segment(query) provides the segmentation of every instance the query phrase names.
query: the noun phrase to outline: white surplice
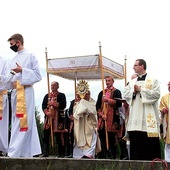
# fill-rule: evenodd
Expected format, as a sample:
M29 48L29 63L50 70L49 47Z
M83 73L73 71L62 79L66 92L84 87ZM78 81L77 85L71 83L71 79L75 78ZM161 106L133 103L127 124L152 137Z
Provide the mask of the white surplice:
M10 69L15 68L17 67L16 63L18 63L22 68L22 73L18 73L13 76L12 80L10 80L9 85L10 83L12 89L12 82L18 81L19 80L22 86L23 84L25 88L25 95L26 105L27 117L28 129L29 130L20 132L20 118L16 117L16 97L17 93L16 89L13 89L11 94L12 116L11 122L12 124L11 131L11 135L8 152L8 156L11 157L32 157L35 155L41 154L41 148L38 134L35 116L35 98L34 93L33 84L41 80L42 78L40 72L39 64L34 54L31 53L24 49L24 50L18 52L18 54L11 60Z
M137 81L137 78L131 80L127 86L125 88L124 93L124 97L129 105L130 107L129 117L127 125L127 131L140 131L147 132L149 138L150 137L158 137L160 129L159 130L160 124L160 113L158 107L158 101L160 97L160 87L157 80L153 79L147 75L145 81ZM133 99L133 95L134 87L135 84L141 86L141 92L136 94L136 95L135 99Z
M6 153L7 153L8 149L8 128L9 120L8 122L9 118L9 109L8 98L7 94L1 94L3 98L3 102L2 105L3 103L2 119L0 121L0 151L2 151ZM4 60L1 56L0 59L0 92L2 92L2 91L7 89L6 85L4 85L3 79L6 74L6 72L8 68L8 64L6 60Z

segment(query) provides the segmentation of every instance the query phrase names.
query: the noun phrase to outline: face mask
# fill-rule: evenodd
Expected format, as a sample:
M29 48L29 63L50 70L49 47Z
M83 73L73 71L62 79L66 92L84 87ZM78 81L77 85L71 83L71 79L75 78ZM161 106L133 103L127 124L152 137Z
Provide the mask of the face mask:
M18 47L15 43L15 45L9 47L15 52L17 52L18 48Z

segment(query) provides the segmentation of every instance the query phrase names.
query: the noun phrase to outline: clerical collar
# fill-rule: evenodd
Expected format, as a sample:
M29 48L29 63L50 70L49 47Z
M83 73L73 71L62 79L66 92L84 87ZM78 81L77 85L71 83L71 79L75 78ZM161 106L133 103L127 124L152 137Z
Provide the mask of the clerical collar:
M140 81L145 80L147 73L143 74L145 75L138 75L137 81Z

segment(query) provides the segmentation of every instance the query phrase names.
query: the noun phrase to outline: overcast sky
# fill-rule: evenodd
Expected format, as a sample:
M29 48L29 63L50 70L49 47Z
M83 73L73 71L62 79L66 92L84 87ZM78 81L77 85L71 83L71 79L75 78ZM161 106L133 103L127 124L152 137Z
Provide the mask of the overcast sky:
M48 53L48 58L56 58L98 54L99 52L98 42L101 41L102 47L102 55L123 65L124 63L125 54L127 57L127 80L129 80L133 71L133 66L136 59L141 58L145 59L148 65L147 72L160 80L161 90L161 96L167 92L167 83L170 79L169 75L170 49L170 26L169 22L170 18L170 0L61 0L31 0L27 1L21 0L6 0L0 2L0 56L10 60L15 54L15 53L10 50L7 40L12 34L19 33L23 35L25 40L25 48L35 53L39 61L42 71L43 77L42 81L34 85L35 90L36 104L41 112L41 105L43 97L47 92L47 88L45 68L45 47L47 47ZM50 80L56 79L60 84L59 91L64 92L67 98L67 108L69 105L69 101L73 98L74 82L53 76ZM92 92L92 97L96 100L98 92L101 90L101 82L90 82L90 89ZM115 86L122 90L124 84L121 82L115 82Z

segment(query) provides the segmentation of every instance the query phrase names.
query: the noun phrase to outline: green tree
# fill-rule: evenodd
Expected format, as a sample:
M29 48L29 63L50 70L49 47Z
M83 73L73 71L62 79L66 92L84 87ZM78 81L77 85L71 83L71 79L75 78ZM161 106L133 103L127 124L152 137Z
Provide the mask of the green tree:
M43 144L43 140L42 142L43 136L43 122L41 122L40 116L40 112L38 111L38 107L35 107L35 111L36 121L38 132L41 146L42 149Z

